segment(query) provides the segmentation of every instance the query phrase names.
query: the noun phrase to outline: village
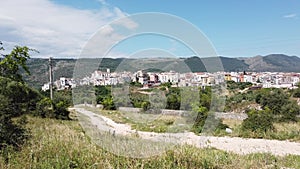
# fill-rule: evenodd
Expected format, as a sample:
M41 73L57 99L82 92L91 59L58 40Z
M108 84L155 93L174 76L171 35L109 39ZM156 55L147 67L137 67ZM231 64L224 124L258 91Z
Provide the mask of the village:
M217 73L199 72L180 73L173 71L155 73L157 72L147 72L143 70L140 70L136 72L111 72L110 69L106 69L106 71L102 71L98 70L93 72L91 76L80 79L75 79L71 78L61 77L57 80L53 82L53 86L58 90L62 90L70 88L75 88L76 86L91 85L97 86L116 85L127 83L134 82L140 83L144 88L151 88L159 85L163 83L171 83L175 87L200 86L210 86L226 82L226 81L243 82L248 82L253 84L253 87L260 88L286 88L290 89L297 88L296 84L300 82L300 73L296 73L274 72L215 72ZM42 86L43 91L49 90L50 86L50 83L47 83Z

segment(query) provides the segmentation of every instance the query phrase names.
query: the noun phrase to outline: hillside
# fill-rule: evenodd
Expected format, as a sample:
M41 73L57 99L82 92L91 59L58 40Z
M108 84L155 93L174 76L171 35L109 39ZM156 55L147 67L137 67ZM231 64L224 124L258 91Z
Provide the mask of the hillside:
M270 54L272 55L240 58L220 57L199 58L195 56L188 58L175 59L169 58L134 59L128 59L120 58L114 59L110 58L98 59L94 59L91 61L96 63L101 61L100 68L110 68L111 72L118 71L135 71L143 69L146 70L152 70L167 71L174 70L178 72L187 72L191 70L193 72L202 72L206 71L205 65L212 65L207 67L209 68L214 67L213 71L229 71L240 72L244 71L271 72L300 72L300 58L296 56L289 56L281 54ZM31 74L30 76L25 76L26 81L32 86L39 88L45 83L49 82L48 59L43 59L33 58L28 61L28 64ZM77 60L75 59L54 59L53 61L54 79L56 80L60 77L72 77L75 64ZM222 62L224 68L213 66L215 66L218 61Z
M300 72L300 58L296 56L289 56L281 54L269 54L271 55L263 56L258 56L246 58L238 58L242 61L249 65L249 70L252 71L271 72Z
M32 86L36 88L40 88L43 84L49 82L49 63L48 59L43 59L33 58L35 59L30 59L27 63L28 66L31 73L31 75L25 75L25 81L26 81ZM63 76L68 77L72 77L74 66L77 60L73 59L53 59L53 78L56 79Z

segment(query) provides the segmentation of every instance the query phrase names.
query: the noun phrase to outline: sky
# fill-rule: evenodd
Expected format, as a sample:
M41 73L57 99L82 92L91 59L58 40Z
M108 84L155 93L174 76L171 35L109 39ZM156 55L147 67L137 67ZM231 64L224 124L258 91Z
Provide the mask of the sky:
M8 51L15 45L28 46L39 51L39 53L32 53L33 57L77 58L87 51L104 50L93 55L106 53L106 55L112 57L128 57L144 51L158 54L154 51L160 51L162 56L167 53L175 56L186 57L198 54L186 41L163 34L141 34L134 36L125 36L124 32L131 31L131 33L140 31L147 23L142 20L138 21L132 16L147 12L153 12L172 17L191 25L198 29L200 34L189 40L199 44L199 48L206 51L206 47L201 46L202 42L198 38L202 34L214 49L217 55L229 57L249 57L258 55L281 54L300 56L300 1L296 0L253 0L249 1L231 0L211 0L207 1L193 0L186 1L180 0L153 0L149 1L143 0L132 0L128 1L120 0L11 0L0 2L0 40ZM191 36L189 28L185 29L182 23L167 29L183 36ZM159 25L157 20L152 20L150 24L156 30L163 29L162 25L168 25L168 21ZM118 19L124 17L128 19Z

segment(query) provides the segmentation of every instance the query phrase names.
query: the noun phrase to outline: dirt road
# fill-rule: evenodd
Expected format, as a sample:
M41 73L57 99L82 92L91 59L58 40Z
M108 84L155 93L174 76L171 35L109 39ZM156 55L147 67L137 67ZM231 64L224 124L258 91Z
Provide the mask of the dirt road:
M234 137L225 137L203 136L198 136L193 133L189 132L183 133L162 133L146 132L138 131L139 138L154 141L161 142L161 141L174 143L177 144L187 144L195 146L200 148L207 147L213 147L222 150L233 152L238 154L261 153L270 153L276 155L282 156L290 154L295 155L300 155L300 143L285 141L272 140L260 139L249 139ZM130 125L116 123L110 119L106 117L94 113L83 108L76 108L75 106L74 110L82 115L87 116L91 124L96 126L100 130L110 132L116 135L120 135L127 136L138 132L131 129Z

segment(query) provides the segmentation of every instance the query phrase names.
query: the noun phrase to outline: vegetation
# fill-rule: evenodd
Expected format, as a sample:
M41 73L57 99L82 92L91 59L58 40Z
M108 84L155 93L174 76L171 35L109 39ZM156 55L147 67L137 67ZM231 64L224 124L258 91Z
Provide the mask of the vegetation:
M299 117L296 116L300 114L300 106L290 97L295 95L295 91L291 90L270 88L272 89L261 89L253 91L249 90L245 92L239 92L235 91L226 101L226 106L225 110L229 111L233 111L244 112L248 114L248 118L243 121L240 125L234 127L238 132L232 135L236 136L275 139L294 139L298 140L297 134L297 130L285 131L277 131L276 127L274 127L275 123L278 126L290 124L296 123L299 121ZM234 90L234 88L244 84L236 84L230 81L228 86L230 90ZM233 83L235 87L231 87Z
M7 150L12 149L20 149L21 147L29 136L29 131L25 127L26 119L23 115L32 111L38 98L38 93L27 86L24 82L20 73L20 68L23 68L24 70L28 70L25 64L27 59L29 58L29 53L28 55L29 48L16 46L9 54L1 54L2 58L0 62L0 128L0 152L3 156L6 162L8 158ZM0 50L4 50L1 45Z
M243 121L242 126L242 131L243 131L241 136L247 137L251 136L252 137L259 138L263 138L263 135L266 133L274 130L272 113L271 114L269 109L263 110L258 111L254 109L247 111L248 117L248 118Z
M179 146L160 155L146 159L139 159L117 156L100 148L84 136L84 132L76 121L69 120L69 112L67 108L73 104L71 90L55 91L53 100L49 100L49 92L41 93L29 87L22 76L22 72L30 73L28 66L29 52L34 50L27 47L16 46L9 54L1 54L0 67L0 168L133 168L251 168L260 168L267 165L274 168L283 167L290 167L299 168L299 156L276 157L268 154L254 154L242 156L213 149L198 149L187 146ZM220 119L216 119L210 111L212 92L211 87L201 88L181 88L171 87L170 83L163 84L157 89L141 92L136 89L142 85L133 82L130 86L129 99L113 96L111 92L111 86L97 86L91 90L96 91L96 102L102 104L104 109L113 110L118 106L131 104L142 109L146 112L150 109L161 108L162 98L156 96L149 100L149 92L160 92L166 94L166 108L175 110L184 109L193 112L187 117L163 116L155 114L143 113L139 116L130 113L125 115L116 111L100 111L117 122L127 123L131 124L133 129L144 131L163 132L182 132L191 128L196 133L213 130L214 135L224 135L261 138L300 140L299 131L299 119L300 107L291 97L299 98L299 89L291 91L279 89L264 89L256 91L241 92L233 91L237 88L242 91L253 84L247 83L239 83L229 82L228 87L234 94L229 96L226 109L231 110L239 106L247 106L254 103L260 106L260 109L245 109L248 118L233 127ZM119 65L122 59L112 61L103 59L103 64L115 67ZM92 99L82 93L80 101L91 101ZM228 127L234 128L233 133L227 135L223 130ZM178 121L193 125L176 125ZM0 51L4 50L0 43Z
M259 154L239 155L218 150L211 148L203 149L199 149L189 146L178 146L157 156L149 158L132 158L115 155L99 147L88 138L84 136L84 132L77 121L64 121L52 119L43 119L36 117L29 117L27 127L31 129L32 133L32 138L24 146L22 150L18 152L8 152L9 157L6 163L0 156L0 168L262 168L266 167L275 168L300 168L299 163L300 157L291 155L281 157L268 154Z
M3 157L5 162L8 162L9 154L8 152L12 150L20 150L22 146L30 136L30 132L25 126L27 121L25 115L28 114L49 115L48 111L52 110L54 115L53 117L62 119L66 119L70 113L66 110L67 106L62 100L57 100L57 103L54 104L48 99L44 97L37 91L31 88L25 83L21 74L22 70L27 72L29 74L28 68L26 64L27 59L29 59L29 51L33 51L27 47L16 46L9 54L1 54L2 57L0 61L0 131L0 152ZM5 50L1 45L0 50Z
M298 82L296 86L299 87L293 91L293 97L298 98L300 98L300 81L299 84Z
M299 68L298 66L300 62L300 58L296 56L289 56L281 54L272 54L270 55L264 56L263 59L264 62L270 65L272 65L273 69L273 71L284 72L299 72Z
M253 84L249 82L241 82L227 81L227 88L232 91L235 90L240 89L238 90L243 90L247 88L252 86Z

